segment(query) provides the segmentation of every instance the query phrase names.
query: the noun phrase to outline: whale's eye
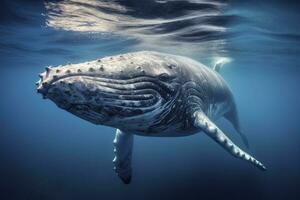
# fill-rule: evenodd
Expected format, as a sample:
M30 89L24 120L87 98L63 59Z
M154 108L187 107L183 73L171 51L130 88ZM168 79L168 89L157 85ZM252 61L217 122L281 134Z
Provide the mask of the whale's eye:
M168 81L172 79L170 75L166 73L163 73L159 75L159 80L164 81Z

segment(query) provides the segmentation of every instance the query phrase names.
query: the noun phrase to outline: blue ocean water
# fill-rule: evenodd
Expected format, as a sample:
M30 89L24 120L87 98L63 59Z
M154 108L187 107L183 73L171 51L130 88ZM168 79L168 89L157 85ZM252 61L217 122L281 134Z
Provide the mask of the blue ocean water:
M299 3L279 1L153 1L82 1L78 0L66 1L44 1L6 0L0 8L0 89L0 142L0 199L187 199L299 199L300 171L300 140L299 129L300 97L299 93L300 77L300 48ZM217 58L226 57L232 60L221 69L221 74L231 87L237 103L242 129L249 139L251 153L268 167L268 171L262 172L247 163L232 157L209 138L200 133L192 136L179 138L151 138L135 136L133 155L133 179L131 185L124 185L114 173L112 164L114 129L102 126L96 126L80 119L58 108L48 100L44 100L36 92L35 83L45 66L80 62L110 55L147 49L189 56L211 66ZM216 122L236 143L245 148L233 128L223 119Z

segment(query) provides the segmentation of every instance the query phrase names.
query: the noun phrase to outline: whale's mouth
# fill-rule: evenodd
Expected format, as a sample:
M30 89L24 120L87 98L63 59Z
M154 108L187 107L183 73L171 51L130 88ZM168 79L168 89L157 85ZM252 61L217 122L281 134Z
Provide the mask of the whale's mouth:
M172 85L166 83L160 80L155 77L143 76L122 79L120 78L113 78L85 75L73 75L60 78L52 81L48 83L45 88L41 88L43 95L56 103L60 107L80 117L96 124L100 124L109 119L117 120L123 118L138 117L139 115L153 113L167 103L175 91Z

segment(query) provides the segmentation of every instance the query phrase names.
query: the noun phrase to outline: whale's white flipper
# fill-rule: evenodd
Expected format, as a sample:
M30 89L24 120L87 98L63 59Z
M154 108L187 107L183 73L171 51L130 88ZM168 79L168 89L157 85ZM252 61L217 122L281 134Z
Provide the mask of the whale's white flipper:
M234 156L241 159L248 161L260 169L265 170L266 170L266 167L259 161L247 153L245 152L232 142L209 118L201 111L197 111L193 114L194 120L194 125L197 127L201 128L204 132L218 143L226 150Z
M133 144L133 135L128 133L126 133L118 129L117 128L115 138L113 142L114 146L114 150L115 156L113 160L114 165L114 169L115 171L125 184L129 184L131 180L131 174L132 170L131 165L132 152Z
M224 58L226 57L222 58L219 58L215 63L213 67L213 70L217 72L219 72L223 65L232 61L231 60L230 58Z

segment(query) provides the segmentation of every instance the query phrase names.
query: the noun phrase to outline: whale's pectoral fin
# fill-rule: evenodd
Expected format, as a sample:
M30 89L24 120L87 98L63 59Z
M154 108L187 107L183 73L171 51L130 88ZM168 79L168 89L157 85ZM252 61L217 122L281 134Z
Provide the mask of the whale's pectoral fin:
M201 111L196 111L193 116L194 118L194 126L201 128L204 132L218 143L226 150L234 156L241 159L245 160L251 163L255 166L263 170L266 170L266 167L259 161L247 153L245 152L232 142L209 118Z
M215 62L215 63L213 67L213 71L214 70L217 72L219 72L223 65L232 61L228 58L221 58L219 59Z
M132 171L131 164L132 153L133 143L133 135L128 133L126 133L118 129L117 129L114 141L113 142L114 146L114 150L115 156L113 160L114 165L114 169L117 174L125 184L129 184L131 181L131 175Z

